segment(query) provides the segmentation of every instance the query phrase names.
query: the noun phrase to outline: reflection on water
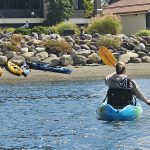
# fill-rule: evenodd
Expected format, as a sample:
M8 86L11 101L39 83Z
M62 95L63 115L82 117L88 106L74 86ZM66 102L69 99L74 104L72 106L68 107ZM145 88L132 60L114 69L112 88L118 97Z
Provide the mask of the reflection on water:
M150 139L149 133L150 115L150 108L142 103L144 110L143 116L138 120L131 122L104 122L96 119L96 109L105 96L107 88L102 81L91 81L86 82L62 82L58 83L56 82L48 83L16 85L0 85L0 123L0 148L36 149L63 150L105 150L109 149L114 150L134 150L136 149L141 150L150 149L149 139ZM149 92L150 79L138 79L137 81L147 97Z

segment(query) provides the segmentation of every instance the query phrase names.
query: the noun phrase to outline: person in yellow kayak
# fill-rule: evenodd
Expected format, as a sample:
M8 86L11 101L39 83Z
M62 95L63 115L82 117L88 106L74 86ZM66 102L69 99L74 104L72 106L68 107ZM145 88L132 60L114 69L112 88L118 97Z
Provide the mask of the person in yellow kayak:
M149 105L150 105L150 100L149 100L146 98L145 97L139 88L136 83L133 79L129 79L127 75L126 74L126 67L124 63L122 62L118 62L115 67L116 71L115 72L108 75L105 79L105 84L108 85L109 89L107 94L108 96L108 101L107 103L115 106L119 105L123 107L126 105L133 103L133 94L137 98ZM124 99L123 96L123 95L125 95ZM114 96L117 95L118 97Z

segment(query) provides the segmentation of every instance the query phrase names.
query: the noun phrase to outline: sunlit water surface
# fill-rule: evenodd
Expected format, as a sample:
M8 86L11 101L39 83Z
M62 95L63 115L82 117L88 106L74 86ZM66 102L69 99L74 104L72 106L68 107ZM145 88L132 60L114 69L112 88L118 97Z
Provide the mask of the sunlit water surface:
M28 149L35 150L33 149L48 150L119 150L146 150L150 149L150 107L141 102L144 110L144 114L139 120L130 122L105 122L96 119L96 109L104 98L107 90L107 88L103 81L93 81L81 82L64 82L42 83L14 85L0 85L0 148L5 149ZM146 97L150 97L150 79L138 79L136 80Z

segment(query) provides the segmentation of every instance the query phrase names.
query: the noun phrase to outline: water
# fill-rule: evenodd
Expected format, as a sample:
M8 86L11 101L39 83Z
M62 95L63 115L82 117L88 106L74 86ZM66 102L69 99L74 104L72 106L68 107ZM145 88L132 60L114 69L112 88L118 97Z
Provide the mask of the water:
M104 98L107 90L107 88L102 81L90 81L86 82L62 82L44 83L13 85L0 85L0 145L0 149L11 149L52 150L128 150L146 150L150 149L150 142L149 144L150 136L149 132L150 118L150 107L142 103L144 110L144 114L138 121L128 122L105 122L96 119L96 108ZM139 85L146 96L149 97L150 83L150 79L136 79Z

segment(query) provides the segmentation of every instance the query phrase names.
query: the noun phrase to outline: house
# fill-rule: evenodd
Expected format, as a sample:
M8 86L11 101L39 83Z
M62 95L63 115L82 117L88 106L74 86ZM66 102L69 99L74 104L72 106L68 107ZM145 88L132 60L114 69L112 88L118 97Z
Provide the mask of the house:
M84 5L84 0L74 0L74 14L69 21L73 22L73 23L81 25L83 24L87 24L91 22L91 18L88 18L84 17L85 10ZM102 12L101 6L102 4L106 4L106 0L91 0L91 3L95 4L94 5L94 15L96 15Z
M123 28L123 33L127 34L128 35L134 34L138 31L142 29L150 29L150 0L121 0L118 2L114 3L111 5L103 9L103 15L112 14L119 15L121 17Z
M1 26L10 25L24 24L28 21L29 23L38 24L42 23L44 19L44 5L43 0L1 0L0 9L0 22Z
M49 6L48 0L0 0L1 1L0 8L0 26L19 26L23 25L28 22L31 25L35 25L33 24L39 25L43 23L43 22L46 18L48 11L48 4ZM74 10L75 10L74 14L70 20L71 21L77 24L85 24L89 23L90 19L84 17L84 0L74 0ZM94 10L95 14L98 13L98 12L101 7L101 0L94 0L90 2L93 2L94 4Z

